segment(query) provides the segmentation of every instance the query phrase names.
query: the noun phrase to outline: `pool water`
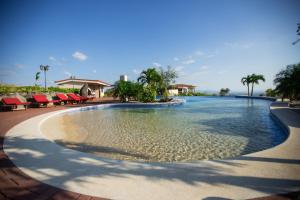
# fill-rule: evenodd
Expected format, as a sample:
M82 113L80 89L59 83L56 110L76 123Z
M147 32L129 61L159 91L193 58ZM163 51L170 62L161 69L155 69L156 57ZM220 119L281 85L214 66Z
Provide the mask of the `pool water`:
M55 141L58 143L77 150L115 159L162 162L168 162L179 161L186 162L207 159L219 159L233 157L258 151L270 148L283 142L287 136L283 130L277 125L270 115L269 110L270 101L255 99L245 99L229 97L185 97L186 104L174 106L142 107L128 106L124 105L91 110L66 113L55 117L60 124L63 133L60 138ZM47 120L43 126L47 128Z

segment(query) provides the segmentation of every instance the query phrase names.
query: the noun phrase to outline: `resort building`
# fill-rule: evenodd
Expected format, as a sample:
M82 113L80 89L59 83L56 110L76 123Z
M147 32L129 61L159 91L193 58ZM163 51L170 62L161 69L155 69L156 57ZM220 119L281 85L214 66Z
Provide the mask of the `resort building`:
M97 98L105 96L104 95L104 87L110 87L111 85L105 82L98 80L79 79L74 78L71 78L62 80L55 81L55 82L59 88L74 88L81 89L85 83L88 84L89 93Z
M191 92L195 92L195 88L196 86L185 84L177 84L169 86L168 91L169 95L174 96L181 94L186 94Z

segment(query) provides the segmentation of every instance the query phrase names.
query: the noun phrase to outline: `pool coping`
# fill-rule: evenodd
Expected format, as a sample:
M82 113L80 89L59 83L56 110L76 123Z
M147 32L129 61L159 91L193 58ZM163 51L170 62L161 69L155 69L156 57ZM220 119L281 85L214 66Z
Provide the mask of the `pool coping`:
M66 110L49 113L29 119L17 125L8 131L4 144L4 150L14 163L27 174L36 179L56 187L89 195L117 199L183 199L195 199L200 197L204 198L212 195L225 198L251 198L260 197L277 193L281 193L299 190L300 182L300 172L299 163L300 156L294 152L294 146L297 142L290 144L291 136L295 139L299 141L299 129L289 125L289 118L282 114L282 110L271 106L270 110L273 115L279 118L290 130L289 136L286 141L279 145L270 149L242 156L234 159L230 159L211 161L202 161L191 163L172 163L168 164L148 163L144 163L112 160L91 156L91 155L64 148L56 144L49 141L45 138L38 138L49 145L43 153L47 153L51 148L67 155L61 160L59 159L60 155L53 157L45 154L46 158L52 158L52 160L40 160L41 155L36 154L36 158L29 158L31 147L31 153L37 151L36 144L10 140L12 136L27 136L19 133L26 131L23 126L37 119L45 121L45 116L63 112L70 112L70 109ZM82 176L83 172L69 173L72 176L59 173L67 166L52 166L53 168L48 167L65 159L69 159L68 156L72 156L72 158L84 158L81 165L97 171L93 171L94 177ZM20 154L21 149L17 149L13 146L17 144L25 145L27 152L25 154ZM79 178L83 178L88 183L78 186ZM98 187L88 188L94 185L100 184L106 186L99 191ZM105 172L98 172L94 167L85 165L95 165L101 168ZM23 163L29 161L38 165L33 167ZM281 148L288 154L279 156ZM68 162L69 167L80 166L80 165ZM43 173L47 175L46 178L36 172L41 173L41 168ZM100 167L103 165L110 165L109 169ZM262 187L262 182L265 188L258 190L257 186ZM31 127L27 127L31 131L38 131ZM44 162L43 166L36 162ZM73 182L68 179L77 178ZM38 148L45 148L45 146L38 146ZM267 182L273 179L274 183ZM291 148L294 153L290 153ZM51 176L51 180L46 179ZM143 189L138 189L141 185ZM264 166L260 165L264 162ZM55 171L55 168L60 169ZM100 176L97 180L97 175Z

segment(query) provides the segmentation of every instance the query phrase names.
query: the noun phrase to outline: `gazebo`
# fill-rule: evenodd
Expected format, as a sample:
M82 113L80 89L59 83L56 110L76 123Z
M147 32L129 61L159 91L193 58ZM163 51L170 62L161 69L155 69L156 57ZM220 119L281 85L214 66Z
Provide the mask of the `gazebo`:
M75 79L70 78L68 79L67 79L55 81L59 88L74 88L81 89L84 84L87 83L90 90L94 94L96 98L103 97L104 95L104 87L111 87L111 85L103 81L97 80L82 79L78 79L74 78Z

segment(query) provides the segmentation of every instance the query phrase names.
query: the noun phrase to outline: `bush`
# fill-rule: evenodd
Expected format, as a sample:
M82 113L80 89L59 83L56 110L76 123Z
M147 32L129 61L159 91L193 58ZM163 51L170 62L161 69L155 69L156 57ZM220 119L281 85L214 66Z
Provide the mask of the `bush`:
M114 93L114 88L109 88L111 89L107 89L104 94L106 97L113 97Z
M141 84L129 81L125 81L121 80L116 82L112 92L114 97L119 97L122 102L126 102L130 100L131 98L135 100L137 100L138 99L143 87Z
M50 92L55 92L70 93L79 93L80 91L80 89L74 88L63 88L53 87L49 87L47 91Z
M71 93L79 93L79 89L74 88L67 88L49 87L46 91L43 87L37 86L19 86L4 84L0 84L0 95L19 92L19 93L23 93L40 92L54 92Z
M139 94L139 99L138 99L139 101L147 103L148 102L153 102L155 101L156 93L157 95L156 90L156 89L152 87L148 86L146 87L144 87L140 95Z
M276 91L270 88L265 91L266 95L267 96L271 97L275 97L276 95Z
M274 80L274 83L276 86L275 90L277 94L281 95L282 98L288 98L292 101L293 100L299 100L300 98L300 63L296 64L286 66L286 69L281 70L276 76Z

